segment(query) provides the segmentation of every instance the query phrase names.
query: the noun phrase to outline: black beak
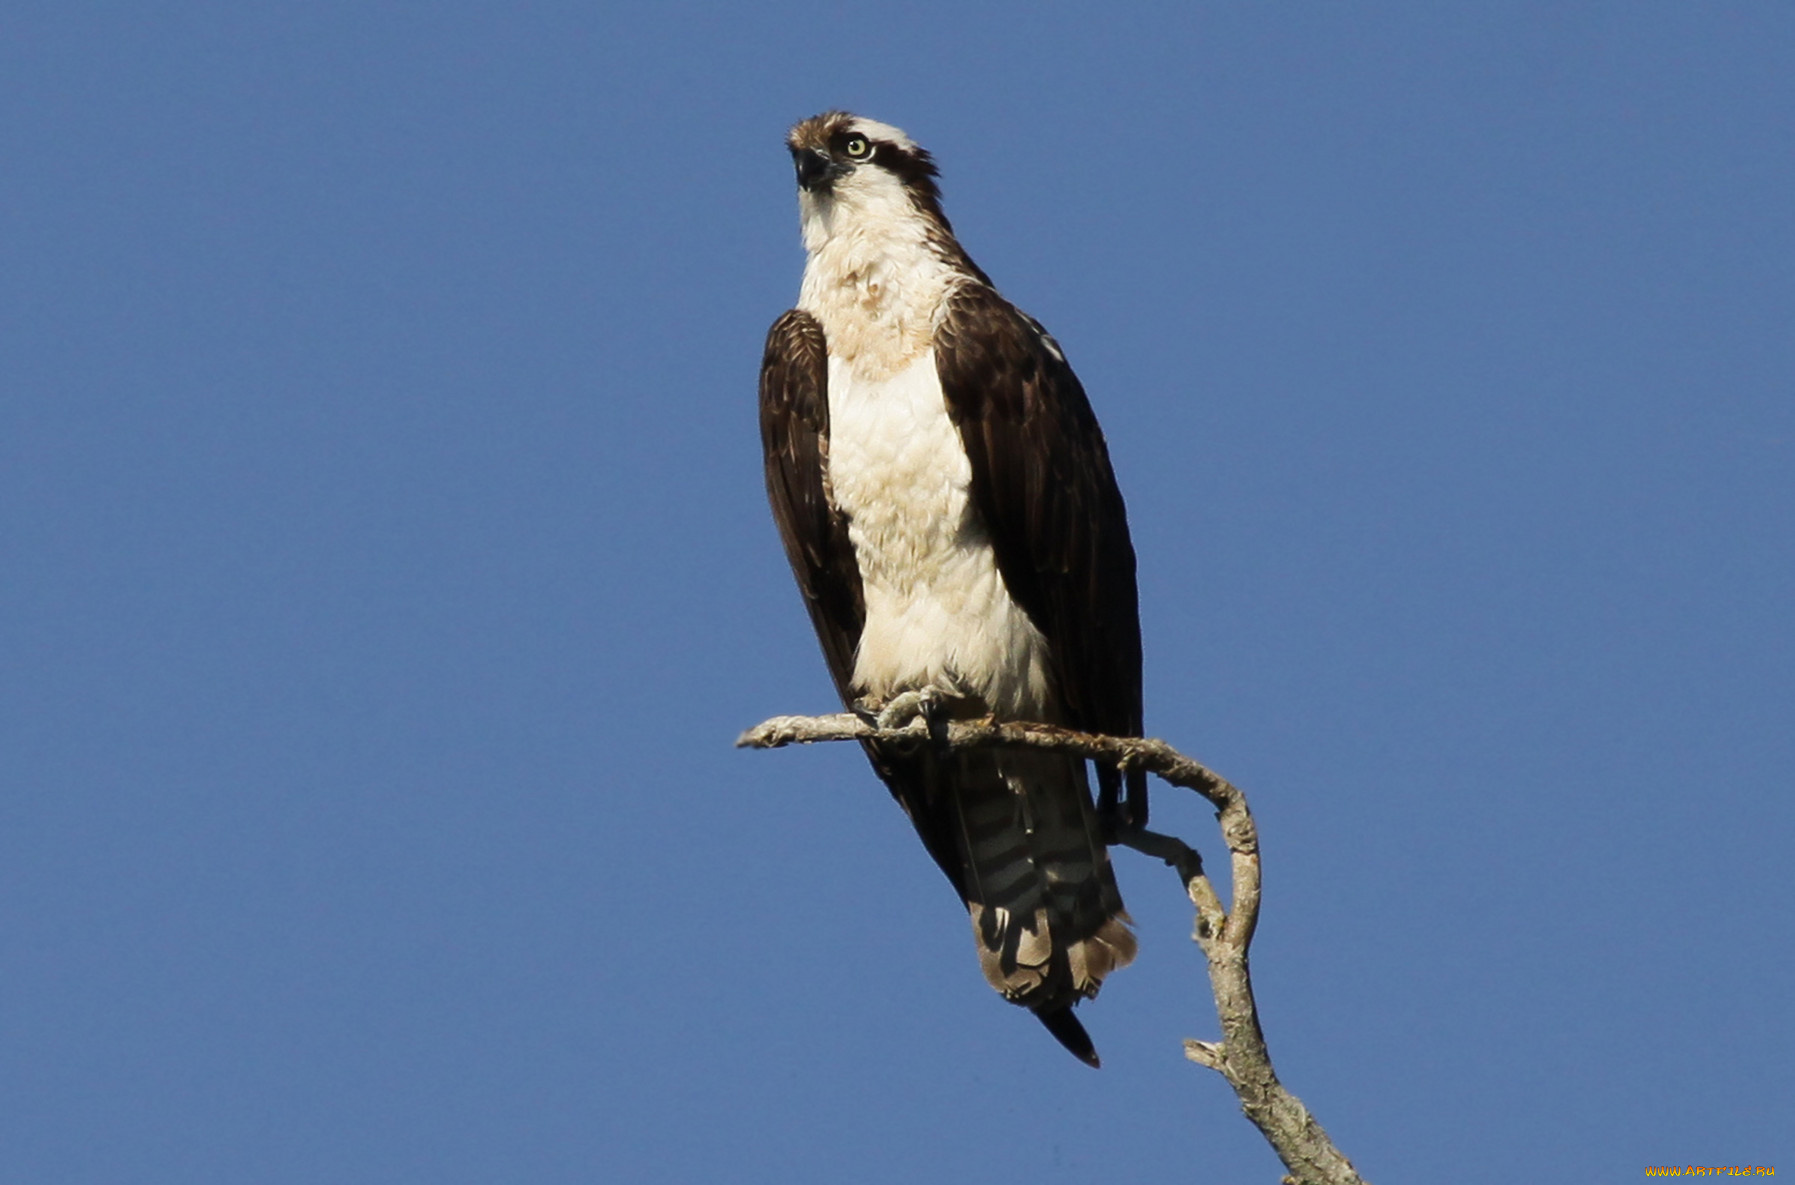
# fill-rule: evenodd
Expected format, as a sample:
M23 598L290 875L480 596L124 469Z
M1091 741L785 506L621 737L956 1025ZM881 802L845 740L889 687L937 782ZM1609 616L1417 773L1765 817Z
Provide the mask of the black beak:
M793 157L799 186L808 192L828 188L834 180L845 173L849 167L833 160L824 152L805 149L793 149Z

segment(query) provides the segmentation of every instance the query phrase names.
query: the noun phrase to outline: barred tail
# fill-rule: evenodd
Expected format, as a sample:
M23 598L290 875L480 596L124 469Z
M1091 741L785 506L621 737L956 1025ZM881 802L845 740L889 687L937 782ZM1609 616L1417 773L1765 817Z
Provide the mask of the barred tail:
M1056 754L1011 752L972 752L948 759L948 779L959 826L960 884L969 910L984 974L995 990L1014 1003L1031 1008L1058 1040L1083 1061L1097 1065L1096 1053L1070 1008L1079 1000L1095 996L1107 974L1131 962L1137 949L1091 805L1083 762Z

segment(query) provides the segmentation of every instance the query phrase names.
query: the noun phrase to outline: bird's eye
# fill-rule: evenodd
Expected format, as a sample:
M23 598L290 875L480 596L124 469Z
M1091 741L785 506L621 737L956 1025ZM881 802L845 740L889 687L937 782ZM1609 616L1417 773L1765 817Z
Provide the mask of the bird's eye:
M855 135L847 140L844 146L846 153L851 159L858 160L870 159L872 152L872 146L865 136Z

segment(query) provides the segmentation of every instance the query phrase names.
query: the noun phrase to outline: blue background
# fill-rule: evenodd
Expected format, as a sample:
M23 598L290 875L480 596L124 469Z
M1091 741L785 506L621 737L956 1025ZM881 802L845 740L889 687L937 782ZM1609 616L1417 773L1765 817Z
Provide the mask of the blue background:
M1788 872L1795 834L1795 8L1776 3L1034 5L189 2L11 4L0 27L0 1174L19 1182L791 1182L1275 1180L1279 1169L1216 1075L1182 1060L1179 1039L1217 1031L1182 895L1163 867L1118 857L1143 952L1083 1013L1107 1062L1093 1074L983 986L960 907L856 751L735 752L735 732L771 714L829 708L828 683L763 503L753 394L763 332L794 299L802 261L784 128L835 105L901 125L939 157L949 213L973 256L1066 346L1105 422L1140 553L1150 728L1244 785L1264 831L1267 892L1254 969L1274 1054L1286 1079L1373 1181L1622 1180L1650 1165L1795 1161L1795 1024ZM1162 791L1158 818L1219 854L1207 812Z

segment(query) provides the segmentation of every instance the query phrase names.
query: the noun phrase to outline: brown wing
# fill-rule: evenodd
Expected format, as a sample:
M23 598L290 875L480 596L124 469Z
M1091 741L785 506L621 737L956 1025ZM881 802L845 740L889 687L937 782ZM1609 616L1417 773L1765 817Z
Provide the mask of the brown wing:
M829 503L825 483L829 423L826 343L820 324L811 315L792 309L779 318L769 330L760 380L760 417L768 495L783 544L843 704L851 702L850 684L855 652L864 623L863 589L845 517Z
M1141 648L1135 566L1123 499L1115 480L1101 430L1081 384L1046 331L984 284L970 283L953 295L935 339L937 366L946 402L971 461L973 501L991 533L997 563L1009 592L1048 640L1065 723L1073 728L1138 737L1142 732ZM1138 824L1146 819L1145 774L1130 773L1124 818ZM1099 766L1100 797L1106 809L1117 805L1117 771Z

